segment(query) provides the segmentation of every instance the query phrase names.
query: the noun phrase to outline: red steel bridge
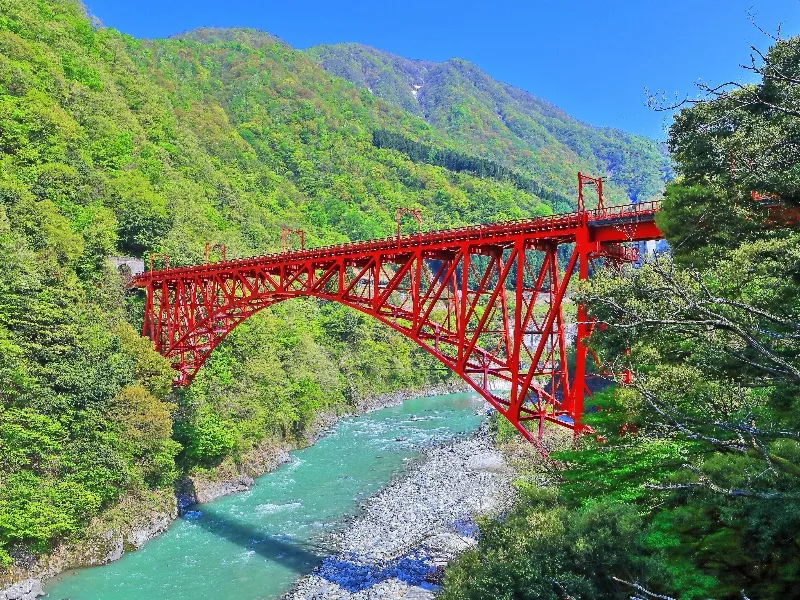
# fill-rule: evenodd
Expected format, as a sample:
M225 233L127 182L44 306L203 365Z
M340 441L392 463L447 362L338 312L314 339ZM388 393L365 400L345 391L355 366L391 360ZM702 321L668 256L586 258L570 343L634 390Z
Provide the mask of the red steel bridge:
M408 337L461 377L532 442L541 438L543 423L549 421L581 432L587 374L587 359L593 359L586 342L594 327L583 306L577 306L577 320L567 321L563 309L573 277L584 280L590 276L590 262L601 259L617 262L637 260L636 248L624 244L662 238L654 219L659 204L652 202L605 208L602 199L602 181L579 175L578 211L573 213L430 232L183 267L150 270L134 278L129 285L147 290L143 332L177 370L175 385L188 386L216 346L244 319L276 303L304 295L337 302L370 315ZM595 184L598 194L598 207L586 209L583 196L584 184ZM573 368L568 369L568 348L574 344Z

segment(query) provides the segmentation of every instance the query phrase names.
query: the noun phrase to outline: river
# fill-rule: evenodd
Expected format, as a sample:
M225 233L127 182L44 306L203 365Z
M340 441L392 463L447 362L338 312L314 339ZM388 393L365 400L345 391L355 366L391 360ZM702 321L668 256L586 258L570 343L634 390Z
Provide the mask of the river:
M273 472L258 478L250 491L194 507L181 518L175 521L166 533L109 565L67 572L46 586L47 598L54 600L196 600L201 598L276 599L288 591L297 579L311 571L329 551L325 544L326 535L355 514L361 501L387 485L418 455L420 446L463 438L478 428L483 418L475 413L483 402L465 393L408 400L401 405L338 421L331 432L311 447L292 453L292 460Z

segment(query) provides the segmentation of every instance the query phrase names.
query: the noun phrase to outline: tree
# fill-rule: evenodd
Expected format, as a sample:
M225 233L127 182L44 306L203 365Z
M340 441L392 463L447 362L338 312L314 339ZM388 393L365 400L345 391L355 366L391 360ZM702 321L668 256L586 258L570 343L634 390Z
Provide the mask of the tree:
M764 54L757 52L747 68L763 78L755 85L733 83L703 88L708 97L684 105L671 127L669 142L680 178L669 186L657 221L673 248L674 258L658 257L620 275L602 270L582 291L578 299L587 303L592 317L607 326L592 342L602 356L616 357L635 373L633 385L617 393L613 410L637 430L633 437L606 428L606 462L579 454L565 456L577 465L574 476L577 489L590 489L592 473L579 465L593 464L610 474L624 460L632 442L645 453L628 481L639 489L630 499L659 507L649 525L651 549L661 551L672 580L653 591L685 598L739 598L746 594L761 598L781 598L791 594L800 577L796 553L800 520L800 236L789 222L776 219L751 199L751 191L775 195L771 202L796 207L800 192L800 155L796 151L800 133L800 38L780 39ZM672 447L665 455L657 449Z
M674 251L678 260L703 248L720 254L741 242L763 236L763 224L770 214L760 205L752 201L751 194L773 195L790 208L800 206L800 82L798 64L800 60L800 37L786 39L776 38L766 54L753 46L750 64L743 67L762 79L757 84L742 84L732 81L713 87L700 83L701 98L662 108L684 107L675 117L669 136L669 148L674 158L679 179L666 195L663 214L659 222L668 239L675 240ZM701 266L714 258L699 256L696 265Z
M177 475L174 459L181 447L178 443L172 440L172 430L171 405L159 401L141 386L127 386L112 400L110 408L110 419L118 425L121 445L132 458L144 483L156 487L172 483Z

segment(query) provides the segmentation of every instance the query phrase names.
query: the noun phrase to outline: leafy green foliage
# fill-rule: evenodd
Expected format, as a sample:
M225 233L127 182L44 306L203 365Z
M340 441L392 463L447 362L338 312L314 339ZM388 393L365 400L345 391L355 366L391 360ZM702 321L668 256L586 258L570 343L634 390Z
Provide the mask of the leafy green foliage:
M651 517L649 544L663 552L672 581L658 589L682 598L736 598L742 588L760 598L782 598L797 584L798 564L796 557L800 480L797 407L800 357L797 341L800 289L795 276L800 245L797 234L783 231L780 236L767 234L768 239L742 243L706 271L680 270L663 258L621 276L601 272L584 292L595 316L611 325L595 343L602 355L623 355L622 348L630 348L629 365L635 372L635 386L616 394L614 412L636 427L636 435L618 438L613 429L600 429L610 442L593 453L564 454L573 464L564 487L567 492L588 502L598 494L619 496L624 501L658 507Z
M184 444L184 451L186 458L190 461L202 464L213 464L218 462L236 447L236 438L234 432L230 430L231 423L220 420L212 410L201 410L194 414L192 419L181 423L176 430L176 438Z
M730 249L763 236L763 226L769 211L751 199L751 192L778 196L785 207L796 207L799 201L800 173L797 160L800 136L800 112L798 103L797 66L800 55L800 37L778 40L764 56L763 64L753 63L763 81L753 85L737 86L714 93L710 99L678 113L670 130L669 147L676 160L680 183L667 194L662 225L667 238L676 241L675 253L677 259L685 262L697 256L697 267L705 266Z
M549 493L550 505L523 503L504 521L484 525L478 548L459 561L446 580L444 598L565 598L662 597L688 599L786 598L796 594L800 573L798 525L800 521L800 240L795 224L770 217L750 197L750 190L779 194L785 208L796 204L798 189L797 129L799 121L800 38L778 41L754 68L764 81L718 93L677 113L669 137L680 179L668 186L658 219L675 257L650 258L639 269L600 270L575 296L588 305L592 317L608 327L590 340L595 350L616 368L633 370L632 386L594 395L585 422L596 430L597 440L585 439L581 448L553 454L566 465L553 489L542 493L524 475L520 490L529 497ZM614 533L629 544L630 552L608 548L611 560L604 569L585 574L586 557L572 553L570 534L589 510L610 514L609 505L621 515L635 515L631 527ZM612 576L647 588L638 595L631 585L614 588ZM602 528L585 534L590 539L605 540ZM543 529L551 546L538 545ZM614 562L619 551L632 562ZM556 559L543 566L542 556ZM563 589L551 589L555 580Z
M171 483L176 475L174 458L182 446L172 440L172 429L171 406L160 401L142 386L127 386L121 390L111 402L110 418L117 426L117 434L121 447L135 466L131 476L138 478L146 485L156 487Z
M163 378L169 366L148 347L130 339L132 331L112 304L92 305L80 282L63 266L65 255L53 252L51 245L31 245L23 235L27 224L14 222L0 234L0 343L4 352L0 373L0 447L3 457L0 466L0 560L7 562L10 546L21 543L38 552L47 550L54 539L77 535L89 519L143 479L158 484L171 482L174 472L174 444L171 440L172 424L162 402L134 385L136 372L162 399L166 391ZM119 288L110 298L121 305ZM142 391L136 403L130 393L136 390ZM114 282L97 274L104 286ZM117 427L115 419L123 419L124 427ZM117 323L110 331L108 322Z
M504 521L483 522L478 546L461 557L447 571L442 597L448 600L461 600L491 598L511 599L515 598L560 600L566 597L586 599L626 599L630 597L630 588L614 580L612 575L619 574L636 581L648 581L658 569L645 547L646 538L642 518L633 506L603 499L581 509L572 509L560 500L556 490L529 488L524 492L517 505Z
M468 61L453 59L441 63L406 59L359 44L317 45L306 51L307 55L328 71L345 79L398 107L425 118L428 123L449 134L454 150L500 164L513 169L562 195L573 198L576 171L609 176L607 188L609 201L621 204L629 200L644 201L659 193L671 172L666 155L651 141L613 129L591 127L572 118L556 107L524 91L496 81Z
M644 452L654 464L646 471L652 477L634 500L659 506L650 521L649 545L662 550L672 582L660 589L683 598L737 598L742 590L756 598L781 598L791 594L800 574L797 558L800 478L798 402L800 386L800 279L798 275L800 237L790 223L765 216L763 206L750 201L750 190L779 193L786 207L795 202L797 155L784 152L796 140L797 112L798 38L778 41L755 68L765 79L757 85L740 86L679 112L669 135L681 178L668 188L659 222L674 250L675 261L661 258L620 276L602 272L583 293L595 317L611 325L595 345L606 356L622 355L621 349L630 347L629 366L635 370L635 386L617 396L624 410L638 422L637 451ZM674 447L679 453L663 457L652 450L654 444ZM626 445L615 443L605 452L623 459ZM769 146L775 153L768 160L762 155Z
M384 130L375 130L373 134L373 145L379 148L387 148L397 150L407 155L414 161L443 167L451 171L460 172L469 172L478 176L511 181L517 188L529 191L563 212L568 212L571 207L571 202L567 197L556 193L549 189L544 187L534 180L493 161L476 157L457 151L449 149L438 149L433 146L416 142L400 134Z

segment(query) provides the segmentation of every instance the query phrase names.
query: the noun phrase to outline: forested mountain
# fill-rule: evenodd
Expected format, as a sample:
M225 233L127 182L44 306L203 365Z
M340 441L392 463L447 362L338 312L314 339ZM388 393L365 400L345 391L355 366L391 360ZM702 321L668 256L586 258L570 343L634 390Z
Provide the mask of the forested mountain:
M464 60L452 59L442 63L407 59L363 45L349 44L312 46L307 52L324 69L369 90L376 96L421 117L468 147L478 150L481 157L495 160L535 175L546 185L565 194L573 190L576 170L606 175L634 201L643 201L659 192L669 171L668 163L659 147L650 140L614 129L594 127L578 121L551 104L525 91L494 80L476 66Z
M528 143L498 135L484 140L493 160L519 170L519 176L494 168L488 178L411 159L407 153L375 146L374 132L388 131L420 144L454 151L463 164L487 165L470 161L470 114L428 122L320 68L310 57L268 34L249 30L201 30L166 40L139 40L91 22L78 0L0 0L0 461L0 565L47 551L60 541L78 538L88 522L127 496L148 500L152 491L169 490L178 475L230 466L263 440L298 440L321 412L350 408L359 396L431 382L445 375L430 368L433 361L398 335L342 307L295 300L247 320L219 347L189 390L170 391L171 369L135 331L141 322L142 298L125 291L106 258L116 255L168 254L172 265L201 262L206 241L227 244L228 258L276 250L282 226L306 229L310 246L391 234L396 206L422 208L425 228L522 218L551 212L550 200L536 191L553 188L571 198L575 170L607 170L599 131L578 154L557 142L543 126L532 126ZM621 170L647 182L665 163L640 139L627 144L617 137L607 147L619 149ZM635 188L640 196L655 192L656 181ZM574 123L551 107L554 122ZM624 179L610 194L624 198ZM573 129L576 148L584 129ZM509 104L506 120L515 119Z
M631 383L593 396L586 419L596 435L583 437L582 448L552 454L563 466L556 474L522 464L519 504L504 520L484 523L479 545L448 569L442 599L526 598L599 600L641 598L673 600L780 600L797 597L800 584L800 155L800 36L788 39L772 38L769 51L755 51L746 76L755 83L717 86L702 100L686 104L675 116L668 140L679 178L668 186L656 222L672 246L671 254L648 260L641 268L599 270L577 294L603 329L590 342L599 355L632 372Z

